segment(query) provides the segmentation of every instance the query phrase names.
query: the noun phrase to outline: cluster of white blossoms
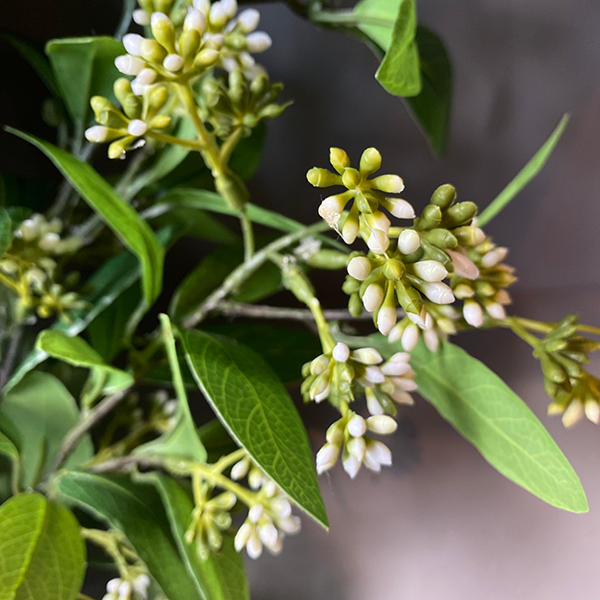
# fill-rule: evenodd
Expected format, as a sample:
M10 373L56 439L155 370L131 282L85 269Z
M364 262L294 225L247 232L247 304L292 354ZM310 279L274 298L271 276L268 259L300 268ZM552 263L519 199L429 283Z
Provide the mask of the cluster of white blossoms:
M232 480L240 480L247 476L250 488L257 491L255 498L245 521L236 534L234 542L235 548L238 552L245 548L249 557L256 560L262 553L264 545L270 553L275 555L281 553L284 537L298 533L301 527L300 518L292 514L292 506L288 498L273 481L266 476L259 468L252 464L249 458L245 457L232 467L231 476Z
M103 596L102 600L147 600L148 596L148 589L151 582L149 577L144 573L136 575L133 579L125 578L116 578L112 579L108 582L106 587L107 593Z

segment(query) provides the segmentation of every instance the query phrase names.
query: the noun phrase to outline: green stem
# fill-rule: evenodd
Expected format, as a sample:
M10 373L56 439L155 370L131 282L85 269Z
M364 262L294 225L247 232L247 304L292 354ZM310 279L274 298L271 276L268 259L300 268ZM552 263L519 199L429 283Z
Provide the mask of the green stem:
M253 224L244 207L240 212L240 220L242 228L244 245L244 258L246 262L251 259L255 250L255 245Z
M199 140L188 140L165 134L158 133L154 131L149 131L146 135L161 142L168 144L174 145L178 145L189 148L195 150L202 150L204 147L203 143Z
M515 334L529 344L534 349L538 347L540 340L526 331L519 322L521 319L513 317L509 317L497 323L500 324L498 325L510 328Z
M313 21L319 23L324 23L334 25L340 25L348 27L353 27L361 24L368 25L374 25L384 27L394 27L395 20L391 18L357 14L354 10L340 10L336 11L318 10L311 10L308 17Z
M221 472L230 466L238 462L243 459L246 455L246 451L243 449L239 449L219 459L214 465L215 471Z
M113 560L121 573L125 572L128 567L127 563L119 549L119 541L114 533L101 530L82 528L80 530L82 537L102 548Z

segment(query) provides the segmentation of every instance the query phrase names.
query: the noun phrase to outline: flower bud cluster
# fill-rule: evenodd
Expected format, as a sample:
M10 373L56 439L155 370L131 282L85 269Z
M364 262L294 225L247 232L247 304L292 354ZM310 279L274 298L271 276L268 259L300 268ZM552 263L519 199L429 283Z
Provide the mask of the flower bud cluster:
M123 109L121 110L106 98L97 95L91 99L91 105L98 125L86 129L85 136L88 141L96 143L112 142L108 150L108 156L112 159L124 159L127 150L143 146L145 142L144 137L148 132L164 130L171 124L171 116L159 113L166 105L170 95L168 89L163 85L152 85L141 91L141 96L135 93L131 82L124 78L119 78L114 85L114 92Z
M600 349L600 343L577 334L578 323L576 315L569 315L551 330L539 343L535 348L533 355L539 358L544 376L544 384L546 392L553 400L548 409L549 415L562 414L563 425L570 428L585 415L594 424L600 424L600 380L588 373L582 366L589 362L589 353Z
M367 431L380 435L392 434L397 428L397 423L392 417L385 415L370 416L366 419L349 409L344 416L330 426L326 435L327 442L319 451L316 458L317 470L319 474L331 469L337 462L341 453L343 468L353 480L363 464L372 471L379 472L382 466L392 466L392 457L389 448L382 443L366 435Z
M490 238L485 238L482 242L471 248L460 248L450 253L455 268L450 277L450 284L456 298L463 300L463 317L467 324L473 327L480 327L483 323L486 315L494 319L502 319L506 317L505 306L511 304L511 297L505 289L517 281L514 273L514 268L503 262L508 253L508 248L496 246ZM472 265L476 267L478 274L476 278L471 277Z
M206 78L203 82L202 87L204 100L208 109L209 119L215 133L219 137L227 137L235 130L241 130L244 137L249 136L253 128L263 120L279 116L291 102L279 105L275 102L283 90L283 83L271 84L266 74L260 74L250 81L244 74L241 69L234 69L226 76Z
M63 225L60 219L47 220L42 214L34 214L19 225L14 232L11 246L0 258L0 272L3 276L1 280L18 294L17 315L18 320L25 318L34 309L39 317L44 318L57 314L68 320L68 312L75 309L84 308L85 304L76 293L65 291L65 287L57 282L62 278L59 264L60 260L81 248L82 241L78 236L62 236Z
M111 579L106 586L107 593L103 596L102 600L148 600L148 589L151 582L149 576L144 573L135 575Z

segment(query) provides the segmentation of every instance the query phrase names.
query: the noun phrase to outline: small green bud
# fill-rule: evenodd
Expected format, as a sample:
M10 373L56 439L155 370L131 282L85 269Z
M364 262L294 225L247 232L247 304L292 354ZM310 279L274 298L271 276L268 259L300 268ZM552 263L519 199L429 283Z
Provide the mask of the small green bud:
M382 175L370 180L371 186L375 189L380 190L386 193L399 193L403 191L404 187L403 180L399 176L395 175Z
M448 208L453 204L457 196L455 188L449 184L445 184L440 186L434 191L430 201L431 204L438 206L443 209Z
M468 246L472 246L478 243L478 239L480 230L478 228L470 226L465 226L453 229L452 233L457 239L460 244Z
M170 116L166 115L157 115L150 121L149 125L149 129L163 129L167 128L170 124L172 120Z
M339 174L343 175L345 170L350 166L350 160L346 152L342 149L332 147L334 148L330 148L330 162L331 164Z
M305 262L313 267L326 270L336 270L343 269L347 266L348 256L346 253L331 249L322 249L313 254Z
M423 301L419 292L413 288L407 280L406 284L402 281L398 281L395 285L396 296L400 304L405 312L420 315L423 305Z
M207 48L200 51L197 55L193 63L199 67L206 67L213 64L219 57L219 51L211 48Z
M282 114L286 107L285 105L270 104L266 107L260 111L259 116L261 118L276 118Z
M141 55L146 60L150 62L161 64L168 54L168 51L160 44L155 40L149 39L145 39L141 42L140 49Z
M449 230L441 228L437 228L426 234L426 240L433 245L439 248L446 249L450 249L454 248L458 245L458 241L456 238Z
M454 227L460 226L470 222L477 213L477 205L472 202L463 202L454 205L447 209L443 220L445 224Z
M226 36L225 45L230 48L239 52L247 49L247 43L246 36L242 34L238 33L231 33Z
M307 179L314 187L327 187L335 185L339 185L342 183L341 178L339 175L332 173L326 169L314 167L307 172Z
M433 205L427 205L424 209L420 218L418 222L418 229L431 229L437 227L441 223L442 217L442 213L441 209L437 206Z
M359 184L361 180L361 176L359 172L355 169L351 168L346 168L342 176L342 181L343 185L349 189L355 189Z
M126 138L122 138L111 143L108 150L108 157L111 159L119 159L124 158L126 151L129 147L129 144L125 143Z
M360 213L367 214L371 214L378 209L378 203L376 199L370 194L364 193L356 193L355 200L355 205Z
M143 104L142 99L135 95L136 94L132 94L126 97L122 103L125 114L131 119L136 119L140 118L142 114Z
M163 13L168 15L171 11L176 0L154 0L155 11Z
M546 378L552 382L557 383L562 383L568 378L563 368L544 352L539 357L542 370Z
M345 278L345 280L342 286L342 290L349 295L356 293L360 289L361 283L356 279L350 276Z
M133 94L130 81L128 79L121 77L114 82L113 89L115 96L119 102L123 105L125 100L128 96Z
M261 74L256 77L252 81L250 85L250 89L251 93L257 97L261 96L267 91L269 84L269 79L265 74Z
M180 35L179 43L180 55L187 61L192 60L196 55L199 49L201 42L201 36L197 29L189 29Z
M283 271L282 276L283 284L285 288L290 290L298 299L308 305L319 301L315 298L313 286L302 270L297 266L289 266Z
M367 148L363 153L360 160L360 171L363 176L368 176L380 169L382 159L381 155L377 149L373 148Z
M356 318L363 314L363 304L360 297L356 292L350 295L348 306L348 309L351 315Z
M583 373L582 368L574 361L560 354L554 354L553 357L562 367L566 371L568 376L575 379L581 378Z
M396 259L389 259L383 267L383 273L388 280L399 281L403 277L405 270L402 262Z
M161 109L166 103L168 101L169 95L167 88L161 85L153 87L149 92L148 97L148 104L155 112Z

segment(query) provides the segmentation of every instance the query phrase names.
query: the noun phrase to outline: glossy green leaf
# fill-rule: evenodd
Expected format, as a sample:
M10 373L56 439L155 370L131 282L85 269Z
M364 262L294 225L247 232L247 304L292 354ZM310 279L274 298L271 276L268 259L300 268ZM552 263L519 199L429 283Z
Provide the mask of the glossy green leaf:
M416 373L419 391L458 432L475 446L486 460L503 475L542 500L558 508L577 513L588 512L588 506L585 494L578 477L565 457L542 424L523 401L491 370L457 346L444 341L437 353L431 353L421 342L412 353L411 364ZM386 357L401 349L399 344L390 344L379 335L360 340L362 346L374 345Z
M554 131L548 139L527 164L496 198L490 203L478 217L478 226L486 226L499 212L505 208L508 204L541 170L551 155L555 147L563 133L570 119L570 114L565 114Z
M54 375L32 371L20 383L5 394L0 405L0 415L6 416L18 431L21 439L22 483L23 488L32 486L49 472L66 434L79 420L79 412L75 401L63 384ZM89 436L85 436L66 462L67 466L74 467L90 459L93 455L93 446Z
M115 58L124 53L123 45L112 37L87 37L51 40L46 46L46 53L50 60L61 95L74 121L86 124L91 110L89 104L90 98L96 94L114 100L113 83L120 75L114 64Z
M202 463L206 461L207 453L200 439L191 413L183 379L179 364L175 342L170 322L168 316L161 313L160 319L162 334L171 371L173 384L178 400L177 420L175 426L157 439L136 448L135 453L145 455L187 458Z
M97 517L124 534L161 588L169 600L204 600L193 582L179 553L178 546L171 533L170 526L159 496L152 486L132 483L127 476L103 476L82 472L63 472L56 479L56 489L64 498Z
M39 493L29 493L15 496L0 506L0 600L75 600L83 582L86 558L85 545L80 533L79 525L70 511L62 505L47 500Z
M372 40L382 49L384 53L390 48L392 42L394 27L399 14L401 4L403 0L362 0L356 4L353 10L354 15L356 18L358 28Z
M103 178L88 164L79 160L69 153L49 143L9 127L9 131L31 143L47 155L74 187L128 248L137 256L141 264L144 296L147 306L151 306L158 296L162 288L164 249L153 231L131 206L127 204Z
M171 526L171 531L185 564L204 600L250 600L249 586L242 555L235 551L232 535L224 535L223 548L217 553L211 552L207 560L203 561L198 558L194 544L187 544L184 537L190 521L194 505L188 494L175 480L161 473L156 472L139 476L139 481L146 481L154 485L161 497Z
M421 92L417 95L407 98L406 101L419 125L427 137L434 152L440 155L445 150L450 123L452 99L452 69L450 59L442 40L434 33L420 26L417 28L416 41L418 47L422 86Z
M182 331L181 335L184 345L189 366L201 389L217 415L234 438L250 455L261 468L304 510L326 528L328 523L314 468L314 461L303 423L287 392L275 374L260 356L248 347L222 336L211 335L200 331Z
M11 219L7 210L3 208L0 208L0 257L11 246L12 242L12 223Z

